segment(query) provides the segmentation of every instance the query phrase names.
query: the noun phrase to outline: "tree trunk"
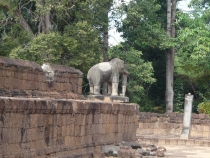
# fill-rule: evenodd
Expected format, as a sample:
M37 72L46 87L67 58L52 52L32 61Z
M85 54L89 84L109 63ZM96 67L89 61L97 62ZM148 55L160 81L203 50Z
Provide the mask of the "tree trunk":
M51 26L50 15L48 14L46 15L42 15L40 19L40 21L42 28L41 26L42 30L42 33L46 33L44 34L50 33L52 27Z
M51 24L50 15L48 14L44 16L45 18L45 29L46 27L45 33L50 33L52 26L51 28Z
M24 29L28 32L32 34L33 34L33 33L30 26L29 26L27 22L24 18L19 10L17 10L16 9L15 14L18 18L20 23L23 28Z
M176 15L176 0L172 0L172 5L171 20L171 37L174 38L175 38L176 31L175 29ZM172 76L171 80L172 78L172 82L173 84L174 76L174 63L175 49L173 46L171 49L171 72Z
M166 95L165 93L166 101L166 113L174 112L173 111L173 98L174 94L173 89L173 73L172 68L173 70L172 66L173 68L172 64L173 64L172 58L173 58L171 49L169 49L166 53ZM171 4L171 0L168 0L167 3L167 33L170 38L171 36L171 17L172 19L171 10L172 12Z
M104 32L103 33L103 60L104 62L108 62L108 24L107 27L106 27Z
M108 62L108 28L109 24L108 21L109 21L108 17L109 19L108 14L109 9L109 5L108 3L106 7L107 9L105 20L106 24L104 27L103 38L103 51L102 49L103 55L103 62ZM103 83L103 88L102 93L103 95L107 95L107 89L108 85L105 81L105 83Z

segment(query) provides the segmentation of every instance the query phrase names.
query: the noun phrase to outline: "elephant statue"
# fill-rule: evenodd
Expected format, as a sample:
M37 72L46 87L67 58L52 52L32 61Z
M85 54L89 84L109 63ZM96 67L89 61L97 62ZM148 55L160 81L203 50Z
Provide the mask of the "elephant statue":
M114 96L118 96L118 91L119 77L121 73L122 75L122 93L119 95L124 96L125 96L127 81L127 77L129 74L124 64L124 61L118 58L114 58L109 62L102 62L98 64L97 64L90 68L87 75L87 79L89 80L90 92L90 94L99 95L100 95L100 88L103 82L104 84L104 82L108 83L108 95Z

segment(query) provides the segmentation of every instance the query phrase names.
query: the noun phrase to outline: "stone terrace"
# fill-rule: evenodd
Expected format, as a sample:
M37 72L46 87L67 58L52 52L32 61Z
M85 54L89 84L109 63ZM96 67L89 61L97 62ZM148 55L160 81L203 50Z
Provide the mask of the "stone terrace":
M14 97L35 98L55 98L78 99L84 99L81 94L82 94L82 81L83 73L80 71L71 67L59 65L50 64L53 69L55 74L53 82L48 82L45 72L42 70L41 66L34 62L26 61L18 59L12 59L4 57L0 57L0 96Z
M160 145L176 145L205 146L210 147L210 120L209 115L203 114L192 114L191 127L190 134L190 138L187 140L180 139L182 128L183 113L160 114L154 113L148 113L140 112L139 117L139 126L137 130L137 136L140 142L150 143Z
M0 157L5 158L13 158L22 157L27 158L32 157L43 158L48 157L77 158L92 158L95 151L100 149L103 145L108 145L125 141L137 141L136 134L137 125L138 121L137 116L139 105L128 103L113 103L89 101L82 96L82 74L79 70L69 67L50 64L55 74L53 79L49 82L46 74L42 71L41 66L33 62L1 57L0 60L0 144Z

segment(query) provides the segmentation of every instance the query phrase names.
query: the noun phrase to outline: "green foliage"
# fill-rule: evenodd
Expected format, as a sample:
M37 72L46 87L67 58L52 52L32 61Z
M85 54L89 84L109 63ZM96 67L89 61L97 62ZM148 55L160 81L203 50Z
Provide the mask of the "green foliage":
M12 28L8 29L11 30L7 33L6 34L6 30L3 29L3 31L2 35L0 39L0 55L3 56L9 56L9 55L13 49L19 49L23 47L27 48L27 46L30 41L33 37L33 35L22 29L20 25L18 24L14 24Z
M145 111L149 111L153 106L151 101L149 101L147 95L151 84L152 84L156 81L153 77L153 70L152 63L150 62L146 62L141 58L143 54L139 51L132 48L129 49L131 50L126 51L122 51L123 48L119 45L118 46L112 47L109 52L109 57L112 58L117 57L125 61L128 70L130 74L129 75L127 89L127 93L126 95L130 98L130 102L132 102L139 103L143 108L144 106Z
M173 111L176 112L183 112L184 106L184 85L182 79L181 80L180 76L175 75L176 79L175 77L174 84L174 107Z
M100 54L101 56L100 50L101 52L100 47L99 32L93 29L91 25L91 24L86 21L82 21L74 24L75 25L70 25L65 28L63 38L64 38L63 43L67 51L67 57L68 61L68 65L81 69L83 71L84 75L86 75L89 68L96 63L100 62Z
M198 90L200 95L195 96L195 103L199 102L202 100L202 95L206 93L209 87L210 67L209 57L210 45L209 46L210 40L210 29L209 25L206 20L208 16L207 12L203 12L202 14L198 13L188 14L179 12L178 17L177 26L179 29L177 33L176 45L177 53L175 57L175 71L190 85L191 89L188 89L187 93L191 91L196 94ZM195 104L195 112L197 105ZM186 84L184 89L187 89Z
M124 49L129 50L131 46L137 51L142 52L141 58L146 62L147 61L151 62L154 69L153 71L156 82L153 84L144 84L140 83L144 88L141 94L134 94L134 96L137 96L135 100L141 100L138 102L141 106L141 111L153 111L158 112L162 111L165 97L165 48L169 48L174 43L168 37L165 30L166 26L166 1L156 0L150 0L146 1L142 0L133 0L127 5L122 5L121 7L123 10L122 17L127 17L121 22L123 23L117 22L118 31L123 33L122 37L126 40L121 44ZM157 106L162 108L159 110L161 108L156 108ZM124 51L123 49L120 51Z
M207 102L203 102L199 104L198 105L198 112L200 113L209 114L210 116L210 103L208 100Z
M118 31L122 31L123 32L123 36L126 40L128 42L132 45L135 43L137 45L142 48L150 47L155 48L156 47L163 49L171 47L173 44L172 42L166 34L165 28L163 28L162 23L162 19L160 19L160 15L157 13L161 10L161 5L157 3L157 0L134 0L129 3L129 5L125 7L124 12L126 14L126 18L122 21L122 25L118 27Z
M65 27L63 34L57 32L53 32L46 34L40 34L36 36L29 42L24 45L21 42L18 46L11 50L10 57L14 58L18 58L38 62L36 63L42 64L43 62L60 63L82 69L85 74L90 66L94 63L98 61L100 54L98 53L100 50L98 36L98 32L94 31L89 23L84 21L85 22L79 22L73 25Z
M210 28L199 15L194 14L193 18L186 14L181 13L180 12L179 17L178 25L182 27L183 25L183 28L178 31L177 43L176 47L178 51L177 50L177 55L175 61L178 73L186 75L191 78L198 78L203 77L203 75L209 74L210 63L209 60L210 42Z

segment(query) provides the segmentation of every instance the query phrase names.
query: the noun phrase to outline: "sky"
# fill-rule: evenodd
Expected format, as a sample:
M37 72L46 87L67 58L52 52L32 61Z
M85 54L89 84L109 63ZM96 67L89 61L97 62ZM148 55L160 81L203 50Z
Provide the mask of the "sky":
M118 31L114 28L110 30L109 33L109 46L113 46L118 44L119 43L123 41L123 39L119 36L123 33L116 32ZM188 7L189 2L190 4L190 0L183 0L178 2L177 3L177 7L182 10L185 11L189 11L190 9ZM129 2L129 0L124 0L125 2ZM121 1L119 0L115 0L118 4L118 1Z

